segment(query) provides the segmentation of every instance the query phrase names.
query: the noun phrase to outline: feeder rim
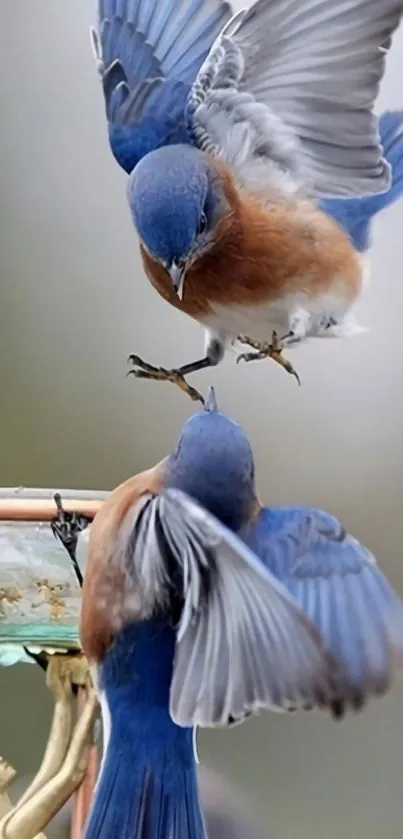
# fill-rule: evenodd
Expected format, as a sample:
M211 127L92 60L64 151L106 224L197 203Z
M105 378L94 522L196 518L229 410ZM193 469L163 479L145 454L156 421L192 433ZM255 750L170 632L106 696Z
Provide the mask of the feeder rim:
M60 492L65 512L76 512L92 520L101 507L103 502L108 495L106 491L92 490L77 490L57 488L53 489L47 488L5 487L0 489L0 522L24 521L29 522L49 522L55 517L56 511L54 499L54 494Z

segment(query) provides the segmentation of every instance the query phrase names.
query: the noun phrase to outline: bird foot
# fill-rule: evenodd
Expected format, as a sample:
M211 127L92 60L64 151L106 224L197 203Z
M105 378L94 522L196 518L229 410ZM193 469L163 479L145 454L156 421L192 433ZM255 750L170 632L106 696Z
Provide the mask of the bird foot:
M200 393L194 388L190 386L183 375L180 370L174 369L169 370L161 367L156 367L146 362L136 355L130 354L128 361L132 366L126 375L133 375L137 378L170 382L176 385L181 390L189 396L192 401L199 401L204 405L204 399Z
M235 362L243 361L248 362L256 360L261 360L265 358L270 358L284 368L288 373L296 378L298 384L301 385L300 377L290 362L282 356L283 348L283 343L275 331L273 331L271 344L256 342L244 335L238 336L237 340L241 343L251 346L256 352L240 353Z
M76 558L76 550L79 533L87 527L90 522L88 518L78 513L66 511L63 507L62 500L60 494L56 492L54 499L57 509L57 513L51 522L51 529L55 538L58 538L66 550L72 562L74 570L81 587L83 583L83 577Z

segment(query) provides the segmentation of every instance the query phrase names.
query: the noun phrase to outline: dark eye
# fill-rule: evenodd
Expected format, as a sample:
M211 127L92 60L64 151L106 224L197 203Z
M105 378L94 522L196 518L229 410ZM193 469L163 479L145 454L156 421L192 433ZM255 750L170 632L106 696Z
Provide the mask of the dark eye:
M199 222L199 235L202 234L205 230L207 226L207 219L206 215L203 211L202 213Z

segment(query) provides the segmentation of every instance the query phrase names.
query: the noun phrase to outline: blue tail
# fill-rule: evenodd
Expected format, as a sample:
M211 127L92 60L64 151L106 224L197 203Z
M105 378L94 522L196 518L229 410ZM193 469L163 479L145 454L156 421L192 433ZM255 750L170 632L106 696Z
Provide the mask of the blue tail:
M380 137L384 150L384 154L392 169L392 184L390 189L385 193L359 198L348 198L326 199L320 202L321 209L336 220L346 231L350 237L355 248L360 252L368 250L371 244L371 221L375 215L395 202L403 192L403 111L386 111L379 120Z
M205 839L205 832L199 803L192 729L176 727L169 715L168 706L175 638L172 629L155 619L128 627L121 632L100 669L100 684L111 721L111 728L104 759L85 833L85 839L192 839Z

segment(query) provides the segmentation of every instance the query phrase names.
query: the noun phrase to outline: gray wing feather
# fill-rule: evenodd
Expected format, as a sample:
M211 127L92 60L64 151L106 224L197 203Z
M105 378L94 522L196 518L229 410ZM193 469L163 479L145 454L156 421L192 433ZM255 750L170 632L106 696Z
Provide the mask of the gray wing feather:
M167 574L172 572L172 559L179 570L183 589L180 593L182 605L178 626L170 705L171 717L180 725L216 726L242 720L245 716L264 708L294 709L315 705L328 705L332 700L336 666L324 647L320 636L289 593L261 563L245 544L185 494L177 490L167 490L148 504L135 528L133 540L135 562L139 583L149 591L157 584L157 601L162 602L161 587L166 587Z
M390 184L390 169L383 156L373 107L384 71L386 54L403 12L403 0L258 0L248 11L239 13L227 25L213 46L199 73L188 98L188 117L196 140L201 147L225 158L245 188L255 189L264 178L268 190L277 187L291 191L303 186L311 196L368 194L387 190Z

